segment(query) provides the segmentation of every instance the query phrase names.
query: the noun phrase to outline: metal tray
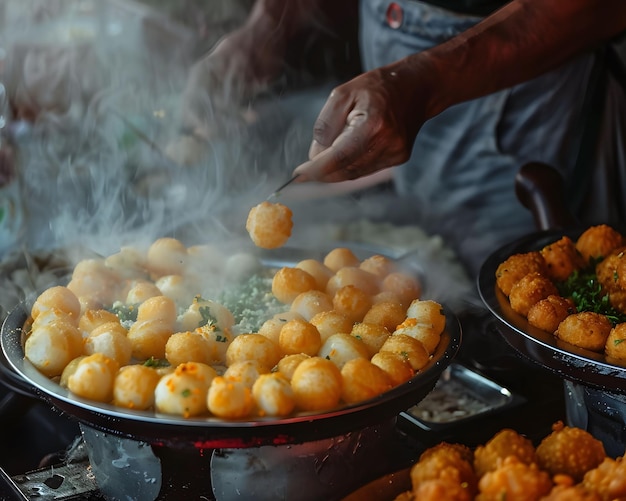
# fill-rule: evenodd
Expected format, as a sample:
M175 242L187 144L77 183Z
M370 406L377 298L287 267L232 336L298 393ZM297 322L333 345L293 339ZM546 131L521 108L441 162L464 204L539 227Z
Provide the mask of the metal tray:
M444 369L449 365L459 349L462 335L458 318L444 306L446 325L439 344L428 365L407 382L371 400L321 413L300 413L290 417L278 419L274 418L235 421L209 417L186 418L162 414L151 411L137 411L122 409L112 405L98 403L77 397L39 372L24 356L22 341L22 329L29 313L29 301L24 301L9 312L2 326L0 340L3 353L9 367L23 380L25 388L30 388L43 399L70 416L87 425L115 435L147 441L180 446L190 444L197 448L240 448L264 445L280 445L329 438L377 424L393 417L422 399L431 391ZM271 263L274 267L296 262L304 254L284 251Z
M497 287L495 274L498 266L512 254L536 251L566 235L575 240L584 230L550 230L529 235L506 245L497 250L483 263L477 280L479 293L484 303L497 320L497 329L511 346L523 356L562 377L600 390L626 393L626 367L611 363L603 354L584 349L558 339L550 333L536 328L529 324L526 318L511 309L508 299Z
M400 414L401 417L427 431L438 431L502 411L523 403L525 399L496 382L461 364L453 362L442 373L432 392L418 403Z

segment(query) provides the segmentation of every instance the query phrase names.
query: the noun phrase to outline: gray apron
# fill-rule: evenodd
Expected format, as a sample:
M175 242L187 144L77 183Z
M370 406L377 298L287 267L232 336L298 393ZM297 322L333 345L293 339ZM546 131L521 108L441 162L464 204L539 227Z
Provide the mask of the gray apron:
M413 219L430 231L445 236L472 272L477 272L484 259L499 246L517 237L536 230L531 213L518 202L514 189L515 175L521 166L530 161L544 162L553 166L566 178L573 167L577 153L577 140L581 126L581 109L594 56L586 54L555 70L523 84L490 95L453 106L426 122L419 132L410 161L395 169L394 182L399 196L409 201ZM361 0L361 42L365 70L380 66L441 43L479 22L480 18L451 12L416 1Z

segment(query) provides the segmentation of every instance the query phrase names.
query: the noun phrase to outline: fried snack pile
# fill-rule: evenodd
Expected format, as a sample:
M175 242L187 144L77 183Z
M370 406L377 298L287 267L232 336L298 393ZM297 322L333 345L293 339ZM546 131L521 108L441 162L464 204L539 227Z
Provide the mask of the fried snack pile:
M417 279L397 268L393 261L379 254L360 261L348 248L333 248L322 261L310 259L275 270L266 294L284 307L279 313L268 314L256 332L238 332L235 315L215 298L211 299L201 271L209 269L212 282L219 281L218 270L228 268L210 247L186 247L176 239L159 239L145 251L130 247L104 259L88 259L78 263L67 286L58 285L45 290L33 303L29 320L25 324L24 356L42 373L80 397L129 409L148 410L185 417L212 416L227 419L287 416L295 412L324 411L370 399L405 382L426 366L440 341L446 320L440 303L420 299L421 287Z
M498 266L496 272L496 285L508 299L513 310L527 318L530 325L553 334L557 338L576 346L596 352L604 353L611 362L626 365L626 325L626 238L608 225L596 225L585 230L575 242L565 236L539 250L512 255Z
M412 466L410 473L412 489L397 496L395 501L581 501L603 501L626 499L626 463L622 457L615 459L607 457L602 443L585 430L566 426L560 421L553 425L552 432L535 447L531 441L514 430L506 428L499 431L488 442L472 451L467 446L443 442L423 452L417 463Z
M246 223L246 228L253 242L259 247L269 249L273 249L283 246L287 241L291 235L293 225L292 218L292 211L285 205L278 203L272 203L265 201L250 209Z

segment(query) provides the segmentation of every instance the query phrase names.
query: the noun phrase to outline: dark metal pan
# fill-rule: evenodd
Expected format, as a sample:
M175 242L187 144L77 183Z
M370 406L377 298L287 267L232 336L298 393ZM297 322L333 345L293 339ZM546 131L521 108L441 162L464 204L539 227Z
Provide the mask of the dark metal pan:
M550 370L563 378L605 391L626 393L626 367L609 362L603 354L583 349L555 338L552 334L533 327L528 323L526 318L511 309L508 299L499 289L496 284L496 270L499 264L513 254L539 250L546 245L555 241L566 235L575 240L582 233L583 229L547 230L523 237L498 249L486 260L481 268L477 281L480 296L487 307L496 318L498 330L510 345L526 358Z

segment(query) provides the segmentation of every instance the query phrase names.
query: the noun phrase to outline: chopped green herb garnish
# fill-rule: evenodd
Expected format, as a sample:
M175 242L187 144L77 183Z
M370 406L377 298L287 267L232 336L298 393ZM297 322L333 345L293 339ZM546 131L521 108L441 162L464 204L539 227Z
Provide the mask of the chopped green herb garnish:
M160 359L152 357L151 357L145 361L143 365L150 367L158 368L165 367L169 367L170 363L165 359Z

